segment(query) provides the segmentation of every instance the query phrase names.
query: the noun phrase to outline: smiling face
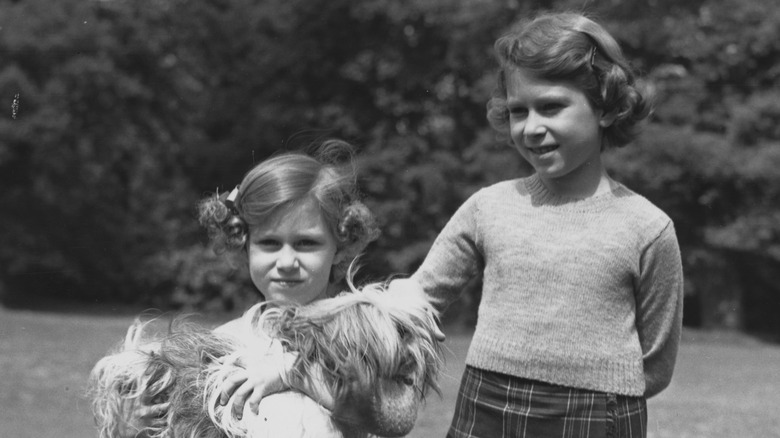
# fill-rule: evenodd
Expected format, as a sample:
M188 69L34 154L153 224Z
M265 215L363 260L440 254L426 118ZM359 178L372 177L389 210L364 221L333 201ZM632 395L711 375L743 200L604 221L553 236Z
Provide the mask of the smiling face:
M532 165L548 188L561 187L574 187L597 183L603 173L603 166L601 161L602 129L611 123L611 118L602 116L602 111L595 111L584 94L572 84L565 82L553 82L537 78L522 68L507 70L507 105L510 113L509 122L511 139L521 155Z
M331 269L337 258L337 244L316 203L312 198L302 203L292 205L275 213L260 225L253 227L250 231L248 250L250 276L254 284L268 300L284 300L303 304L326 297Z

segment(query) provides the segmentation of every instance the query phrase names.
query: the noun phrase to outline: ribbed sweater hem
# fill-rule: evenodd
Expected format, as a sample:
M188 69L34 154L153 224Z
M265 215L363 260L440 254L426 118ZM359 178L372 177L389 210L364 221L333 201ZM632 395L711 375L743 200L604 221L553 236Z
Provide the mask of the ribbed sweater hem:
M645 392L645 381L641 357L617 357L601 358L590 355L586 351L572 352L565 354L556 353L544 348L537 349L527 345L512 345L499 338L487 338L474 336L467 356L466 364L474 367L517 377L530 379L563 386L636 397L642 396ZM522 353L513 355L506 353L513 351Z

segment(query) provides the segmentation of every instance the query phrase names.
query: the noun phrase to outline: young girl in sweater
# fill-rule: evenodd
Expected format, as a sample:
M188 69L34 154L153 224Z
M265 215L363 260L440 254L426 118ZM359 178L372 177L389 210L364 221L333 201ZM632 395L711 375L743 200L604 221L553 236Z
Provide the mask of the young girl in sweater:
M440 311L457 298L468 281L482 274L483 285L477 325L467 357L449 437L645 437L647 424L646 400L669 385L677 353L682 321L683 283L680 254L672 220L649 201L607 176L600 154L607 148L624 146L635 137L637 124L648 116L651 104L636 80L616 41L598 24L582 15L562 13L540 16L497 40L495 47L500 64L496 89L488 105L488 117L493 127L510 138L514 147L536 170L530 177L502 182L478 191L460 207L435 241L423 264L412 276Z

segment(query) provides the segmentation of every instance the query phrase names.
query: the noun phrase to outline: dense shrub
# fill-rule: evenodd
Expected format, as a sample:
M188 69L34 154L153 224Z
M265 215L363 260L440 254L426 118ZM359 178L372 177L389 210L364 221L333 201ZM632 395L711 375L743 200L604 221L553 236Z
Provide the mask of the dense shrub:
M71 299L145 301L164 306L204 309L238 306L254 297L243 274L203 248L204 234L196 227L192 209L199 196L234 186L254 163L278 151L324 136L339 136L358 144L365 200L382 220L383 237L369 248L361 274L370 279L414 271L440 229L468 194L495 181L529 173L528 166L487 125L484 108L494 80L492 42L517 18L547 7L582 9L579 0L390 2L385 0L176 0L168 1L0 0L0 100L4 109L0 121L0 295L5 302L22 302L46 295ZM753 293L751 267L733 260L755 260L763 279L780 263L779 181L780 149L778 75L780 63L780 11L773 0L695 0L620 0L588 4L619 40L658 94L657 113L638 142L606 156L614 175L667 211L675 219L689 273L688 293L705 303L712 293L699 284L726 265L735 269L723 300L740 297L771 305L778 300L777 281L762 281L765 293ZM478 296L478 280L462 308L473 310Z

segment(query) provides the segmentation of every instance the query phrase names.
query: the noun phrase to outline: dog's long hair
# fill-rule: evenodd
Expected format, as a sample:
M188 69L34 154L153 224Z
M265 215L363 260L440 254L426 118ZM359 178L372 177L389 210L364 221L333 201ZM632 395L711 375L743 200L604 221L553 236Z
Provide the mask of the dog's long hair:
M303 305L284 303L262 303L249 310L242 320L254 335L250 340L219 334L192 325L177 328L161 337L144 340L142 323L134 323L119 351L99 361L91 376L94 411L101 438L113 437L127 418L130 406L142 400L166 400L170 403L163 426L146 430L149 436L188 437L333 436L352 437L407 435L413 426L419 407L430 390L439 391L436 382L441 363L440 346L434 335L436 324L434 311L423 297L416 293L386 293L382 284L372 284L335 297ZM242 366L251 370L252 363L270 366L261 359L274 344L279 351L297 352L291 375L283 376L293 391L265 397L260 406L260 415L252 416L246 408L241 421L232 414L232 399L225 407L218 403L222 383ZM333 411L327 411L302 394L303 389L323 385L334 401ZM280 421L307 423L284 425L285 436L271 430L279 425ZM271 417L294 414L289 421Z
M152 438L179 436L178 431L198 431L204 437L219 437L224 436L214 424L204 417L203 386L204 371L240 347L236 339L230 336L217 334L185 319L176 319L164 335L154 334L150 329L152 321L143 322L137 319L130 327L125 338L116 351L100 360L92 370L89 386L95 420L98 427L98 434L101 438L133 436L140 432ZM161 421L155 425L139 426L134 409L139 406L156 404L166 402L176 409L168 409ZM183 428L170 426L183 424ZM175 429L178 433L170 434Z

